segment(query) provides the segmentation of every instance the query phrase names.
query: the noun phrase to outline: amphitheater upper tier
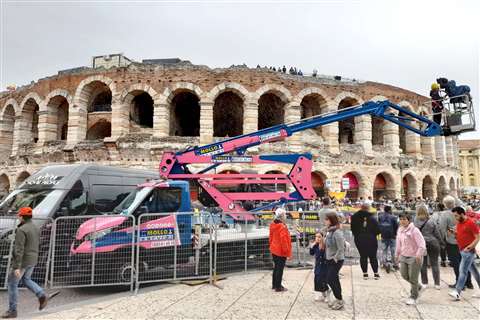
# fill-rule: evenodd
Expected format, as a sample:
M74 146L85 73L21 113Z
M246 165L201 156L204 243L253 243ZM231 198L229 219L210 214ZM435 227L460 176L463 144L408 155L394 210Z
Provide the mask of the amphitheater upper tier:
M414 92L384 84L327 77L297 76L265 69L252 69L240 66L220 69L213 69L184 62L166 64L130 62L111 66L80 68L64 71L31 84L0 95L0 189L7 192L37 169L48 164L90 162L112 165L156 169L163 150L179 150L191 145L205 144L225 137L251 132L277 124L337 110L372 100L389 100L417 113L428 112L427 98ZM314 183L317 193L323 193L327 186L335 191L341 189L341 178L350 180L349 195L353 197L368 196L398 198L402 194L409 197L420 196L432 198L456 191L459 183L457 141L456 137L422 137L386 121L368 116L361 116L300 133L291 137L287 141L260 147L252 153L269 153L310 152L314 155ZM289 168L279 165L259 168L259 172L281 171L286 173ZM225 165L217 171L239 172L242 168L236 165Z

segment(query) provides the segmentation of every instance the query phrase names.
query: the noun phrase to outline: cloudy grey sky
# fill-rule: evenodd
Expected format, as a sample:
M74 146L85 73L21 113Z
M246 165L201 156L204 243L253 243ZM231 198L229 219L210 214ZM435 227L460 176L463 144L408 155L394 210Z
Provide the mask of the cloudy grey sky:
M67 68L88 65L92 56L120 52L133 59L177 57L213 67L222 67L244 63L248 65L297 66L307 73L316 68L321 73L382 82L409 89L427 95L432 80L440 76L455 79L457 83L470 85L478 108L479 96L479 31L480 1L475 0L453 1L436 0L398 1L365 0L357 1L264 1L190 2L172 1L168 2L144 1L17 1L1 0L1 41L1 91L9 84L21 85ZM480 138L479 131L461 138Z

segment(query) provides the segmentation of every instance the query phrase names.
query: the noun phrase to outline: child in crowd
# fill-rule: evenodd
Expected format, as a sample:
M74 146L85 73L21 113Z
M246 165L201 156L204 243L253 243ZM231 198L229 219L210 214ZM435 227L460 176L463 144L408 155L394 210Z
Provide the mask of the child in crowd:
M320 231L315 234L315 240L312 241L310 248L310 255L315 256L314 285L315 297L315 301L321 301L323 297L324 302L329 302L327 280L327 265L325 255L325 241L323 236Z

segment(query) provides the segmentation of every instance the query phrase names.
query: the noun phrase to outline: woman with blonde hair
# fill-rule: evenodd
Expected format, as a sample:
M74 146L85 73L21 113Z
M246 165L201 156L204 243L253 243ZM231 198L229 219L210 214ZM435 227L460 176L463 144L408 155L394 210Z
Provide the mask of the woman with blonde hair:
M435 289L440 290L440 282L439 259L440 250L444 245L439 228L432 218L431 220L428 208L424 205L417 206L416 217L413 224L421 231L426 243L426 251L421 270L421 275L422 285L427 287L428 283L427 269L428 259L430 262L435 288Z

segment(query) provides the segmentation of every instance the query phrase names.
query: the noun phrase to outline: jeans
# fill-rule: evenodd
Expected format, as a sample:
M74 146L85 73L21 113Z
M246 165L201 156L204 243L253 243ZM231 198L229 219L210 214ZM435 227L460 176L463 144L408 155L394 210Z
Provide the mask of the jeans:
M395 258L396 240L394 239L382 239L382 257L381 262L384 267L388 262L392 262L395 267L396 265ZM390 251L390 259L388 259L388 254Z
M279 289L282 287L281 282L282 282L283 272L287 258L285 257L277 256L272 254L273 258L274 265L274 269L272 277L272 288L275 289Z
M440 248L436 246L432 245L427 245L427 256L424 257L423 263L421 269L421 275L422 283L424 284L428 284L428 280L427 271L428 260L431 260L430 261L434 283L436 285L440 285L440 279L439 260L438 262ZM428 259L427 258L428 255Z
M465 285L467 278L468 270L473 275L479 286L480 286L480 275L478 270L475 265L474 261L476 254L473 252L460 251L461 259L459 270L459 276L458 280L456 284L456 289L458 293L461 293Z
M332 289L333 294L337 300L342 300L342 291L340 282L339 277L339 272L343 265L344 260L340 260L336 262L333 260L328 260L327 263L328 267L327 272L327 282L328 286Z
M461 259L461 255L457 244L453 244L447 243L446 245L446 249L449 261L451 262L456 278L456 282L458 282L459 274L459 268ZM469 271L468 273L465 284L467 285L471 285L471 276Z
M369 260L374 273L378 273L378 261L377 256L378 244L377 240L375 236L365 235L360 235L354 238L355 244L360 255L360 264L363 274L368 273L368 260Z
M9 307L9 311L17 311L18 291L18 286L21 280L25 286L39 298L45 295L44 291L38 284L31 280L31 277L35 266L29 266L22 270L23 274L19 279L14 274L14 270L11 270L8 277L8 285Z
M401 261L400 266L400 272L403 279L409 282L411 286L411 290L410 297L416 300L418 297L419 286L418 279L422 263L419 264L414 257L404 257L402 256L400 260Z

